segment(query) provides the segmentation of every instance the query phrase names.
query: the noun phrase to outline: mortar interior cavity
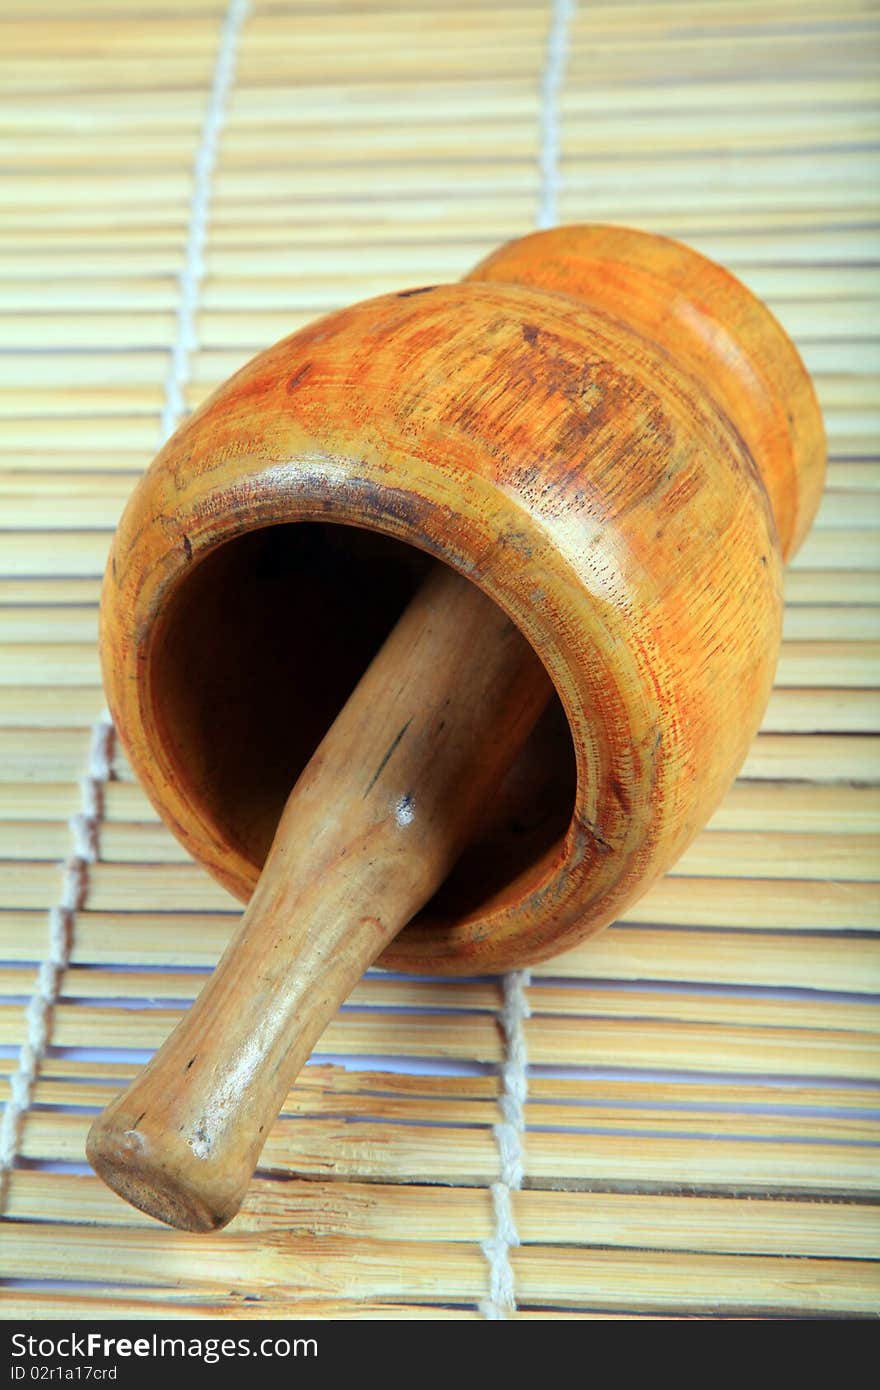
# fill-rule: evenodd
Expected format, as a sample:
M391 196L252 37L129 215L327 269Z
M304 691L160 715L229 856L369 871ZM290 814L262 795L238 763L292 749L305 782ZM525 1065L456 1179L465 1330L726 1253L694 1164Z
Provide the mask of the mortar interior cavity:
M334 523L298 522L252 531L226 542L194 567L175 591L157 630L151 652L152 686L163 693L157 711L162 739L175 772L212 834L240 851L257 867L262 867L287 797L299 775L417 587L432 560L416 548L374 532ZM451 874L418 921L453 921L478 913L482 905L547 858L564 835L572 816L576 787L575 759L569 728L559 700L554 696Z

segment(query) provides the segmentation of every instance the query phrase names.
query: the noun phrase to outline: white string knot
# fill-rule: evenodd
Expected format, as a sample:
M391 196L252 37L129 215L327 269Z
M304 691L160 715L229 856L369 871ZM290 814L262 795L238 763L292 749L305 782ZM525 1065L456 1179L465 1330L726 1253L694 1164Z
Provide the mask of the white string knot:
M502 1006L498 1012L498 1020L504 1036L505 1058L500 1069L499 1105L503 1118L493 1129L499 1155L500 1180L491 1186L495 1232L481 1247L489 1264L489 1298L479 1306L485 1317L494 1320L506 1318L516 1311L514 1275L509 1252L521 1243L514 1216L511 1194L522 1187L524 1175L524 1159L522 1138L525 1128L524 1108L528 1092L526 1039L523 1024L531 1013L525 991L530 981L529 971L515 971L502 979Z
M234 79L239 36L249 8L249 0L230 0L222 27L206 112L194 160L187 237L179 281L180 292L176 317L176 329L164 383L164 401L160 422L160 442L164 444L172 435L186 412L186 393L191 381L193 358L199 347L198 317L202 288L206 273L206 251L213 178L216 167L220 137L225 123L230 93Z

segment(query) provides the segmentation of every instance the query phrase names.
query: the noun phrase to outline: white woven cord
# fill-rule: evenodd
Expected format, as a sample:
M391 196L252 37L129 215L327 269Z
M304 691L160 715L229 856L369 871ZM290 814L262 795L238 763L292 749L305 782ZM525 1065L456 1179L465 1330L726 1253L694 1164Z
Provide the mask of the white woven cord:
M527 1095L527 1051L523 1023L530 1013L525 991L530 981L529 971L514 971L502 978L503 1002L499 1017L505 1044L505 1058L501 1070L501 1091L499 1103L503 1118L494 1128L500 1161L500 1180L491 1186L494 1217L494 1235L481 1244L489 1264L489 1297L479 1305L485 1317L491 1320L503 1320L516 1310L514 1278L509 1251L520 1243L511 1200L511 1192L521 1188L523 1177L523 1157L524 1105Z
M73 854L62 866L62 889L59 903L49 910L47 956L39 967L36 989L28 1004L26 1016L26 1037L19 1053L17 1068L10 1081L10 1091L0 1127L0 1214L5 1210L10 1176L19 1150L24 1119L30 1104L39 1067L50 1041L52 1013L69 960L75 914L84 907L89 887L89 866L99 858L104 786L111 777L115 734L109 713L105 710L92 727L87 770L80 783L81 809L69 820Z
M76 913L85 907L90 885L89 867L100 859L100 838L105 784L111 778L115 733L109 713L104 711L91 728L88 768L81 782L81 809L69 820L73 853L63 866L60 902L49 911L47 958L40 964L36 989L27 1008L27 1029L0 1127L0 1215L6 1210L10 1176L19 1153L24 1118L30 1106L38 1071L51 1039L52 1014L69 961ZM235 68L240 32L249 8L249 0L230 0L222 27L207 108L194 163L188 234L182 270L175 338L164 386L164 401L161 419L161 443L171 436L185 410L185 391L190 379L192 355L197 345L197 314L205 268L204 259L212 179Z
M504 1320L516 1312L515 1280L509 1252L520 1244L510 1194L523 1186L523 1135L525 1127L525 1106L528 1090L526 1037L523 1025L530 1012L526 992L530 979L529 971L514 971L502 978L503 1004L498 1016L505 1040L505 1058L501 1071L502 1087L498 1102L504 1119L494 1129L499 1154L500 1180L491 1186L495 1233L481 1245L489 1265L489 1296L479 1306L487 1320ZM537 229L546 229L558 223L558 197L561 188L559 98L563 85L569 50L570 29L576 10L576 0L554 0L541 85L540 122L540 187L535 219Z
M187 241L181 274L175 338L164 385L165 397L161 420L161 442L165 444L186 411L185 392L190 380L192 357L198 346L197 318L202 286L205 275L205 253L213 176L216 164L220 136L225 121L229 95L233 85L240 32L249 10L249 0L230 0L222 29L207 108L194 164Z
M540 192L535 221L538 229L546 229L558 224L558 197L562 182L560 166L560 131L559 98L562 90L569 53L570 31L577 7L576 0L553 0L553 11L547 43L545 64L541 86L539 163L540 171Z

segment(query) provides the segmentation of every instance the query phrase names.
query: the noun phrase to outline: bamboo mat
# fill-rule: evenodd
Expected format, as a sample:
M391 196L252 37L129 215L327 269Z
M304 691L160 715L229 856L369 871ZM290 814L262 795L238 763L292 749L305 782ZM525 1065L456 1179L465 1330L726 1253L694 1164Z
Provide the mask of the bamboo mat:
M0 1315L446 1318L764 1314L866 1315L880 1309L877 827L880 819L880 465L878 461L877 10L858 0L466 0L256 0L249 8L235 0L18 0L0 19L0 138L6 197L0 228L0 402L5 450L0 477L0 1087L15 1099L5 1133ZM274 1130L243 1214L210 1239L171 1232L123 1205L84 1166L83 1141L92 1115L162 1040L216 958L236 921L237 906L188 859L154 815L104 728L95 635L99 578L119 508L170 425L251 354L323 311L368 295L458 276L500 241L553 220L625 222L681 237L728 266L768 301L798 343L820 391L831 443L829 484L816 527L788 576L784 651L768 714L737 786L675 871L601 938L520 978L449 983L370 974L330 1027ZM529 1053L520 1187L499 1149L502 1098L521 1042Z

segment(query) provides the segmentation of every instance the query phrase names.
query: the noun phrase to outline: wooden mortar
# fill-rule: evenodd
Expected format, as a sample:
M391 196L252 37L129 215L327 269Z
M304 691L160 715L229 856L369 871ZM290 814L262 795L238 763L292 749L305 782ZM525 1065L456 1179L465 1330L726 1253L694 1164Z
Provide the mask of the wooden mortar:
M825 453L821 416L801 358L768 310L729 274L681 244L625 229L583 226L538 233L502 247L462 282L376 298L323 318L250 361L175 433L134 492L113 543L102 599L102 653L110 707L134 768L162 817L197 859L249 907L212 980L141 1076L92 1125L87 1154L100 1176L137 1206L179 1227L211 1230L235 1215L283 1098L330 1017L369 964L447 974L498 971L542 960L606 926L665 872L711 815L739 769L767 704L780 643L783 564L805 535L821 495Z

